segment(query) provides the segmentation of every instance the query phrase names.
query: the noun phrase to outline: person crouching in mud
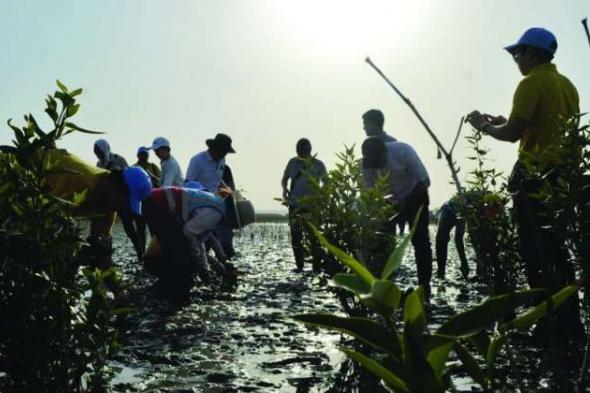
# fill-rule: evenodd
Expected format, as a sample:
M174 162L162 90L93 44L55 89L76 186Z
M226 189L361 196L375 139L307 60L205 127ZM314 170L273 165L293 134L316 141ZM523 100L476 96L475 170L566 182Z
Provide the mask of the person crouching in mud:
M129 216L134 209L137 215L139 202L148 195L152 188L148 175L143 169L136 167L129 167L122 170L116 169L110 171L95 167L62 149L48 149L45 153L54 170L46 179L51 189L51 195L70 201L76 202L77 206L74 210L74 215L79 218L90 218L90 234L78 257L79 263L105 270L112 268L112 242L111 233L118 212L121 216ZM114 295L117 303L126 303L126 298L117 280L109 278L104 282Z
M231 195L231 191L223 190L217 194L206 191L202 186L197 185L192 188L168 187L153 189L142 204L142 214L151 231L159 242L162 253L162 260L158 263L152 262L152 257L145 255L146 269L160 276L159 289L163 296L172 302L181 302L185 300L193 284L193 273L197 273L204 282L210 281L211 273L204 244L211 231L225 214L225 197ZM221 266L214 266L214 270L224 270ZM149 263L153 263L151 267L147 267Z

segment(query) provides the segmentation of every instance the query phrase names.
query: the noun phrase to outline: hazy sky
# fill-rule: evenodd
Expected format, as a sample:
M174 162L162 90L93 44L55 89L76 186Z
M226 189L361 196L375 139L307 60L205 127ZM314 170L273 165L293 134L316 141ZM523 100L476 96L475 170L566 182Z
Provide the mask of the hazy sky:
M185 172L190 157L205 148L204 140L221 131L231 135L238 153L227 158L239 185L259 210L276 210L282 207L271 198L281 195L280 180L286 161L294 155L295 143L301 137L309 137L318 156L331 168L344 145L360 144L364 137L360 115L369 108L381 108L386 116L385 130L415 147L430 173L432 207L440 205L453 193L449 172L443 160L436 160L436 148L408 108L363 60L368 55L409 96L444 142L451 144L461 116L473 109L507 115L515 86L521 77L515 64L502 47L517 40L527 27L542 26L554 31L560 44L555 60L559 69L575 83L580 93L582 111L590 111L590 49L579 20L590 15L590 1L518 1L432 0L428 1L216 0L174 1L170 0L52 1L1 0L0 5L0 121L13 117L19 122L28 111L43 120L44 95L54 91L57 77L71 87L82 87L81 108L75 122L84 127L105 131L114 151L134 162L137 146L150 144L154 137L164 136L171 140L173 152ZM516 158L516 145L489 140L485 142L498 169L509 170ZM94 163L93 136L80 134L65 138L61 146ZM460 141L455 153L465 175L469 168L467 143ZM0 133L0 143L8 143L11 136L6 125Z

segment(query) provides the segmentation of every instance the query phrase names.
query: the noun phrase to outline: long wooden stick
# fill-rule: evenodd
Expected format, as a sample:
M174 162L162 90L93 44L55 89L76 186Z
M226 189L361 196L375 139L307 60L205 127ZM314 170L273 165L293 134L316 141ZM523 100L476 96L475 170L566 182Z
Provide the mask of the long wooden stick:
M584 18L581 22L584 28L589 44L590 44L590 34L587 23L587 18Z
M451 152L447 151L440 141L413 104L384 74L371 60L368 56L365 60L386 82L408 106L426 130L437 146L439 151L442 152L449 167L455 185L459 194L463 196L464 192L458 177L458 171L455 166L452 157L452 148ZM456 138L457 139L460 132L463 119L462 120Z

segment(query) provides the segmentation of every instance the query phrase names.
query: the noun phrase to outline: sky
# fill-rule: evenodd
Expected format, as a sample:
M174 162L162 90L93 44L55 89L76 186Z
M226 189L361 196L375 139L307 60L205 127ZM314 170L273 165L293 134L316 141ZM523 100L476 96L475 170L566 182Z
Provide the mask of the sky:
M438 207L454 193L445 161L436 159L436 147L407 106L364 61L368 55L412 101L445 145L451 145L461 117L475 108L487 113L509 115L513 91L522 77L512 59L501 47L514 43L528 27L544 27L556 34L559 46L555 60L559 70L577 85L583 113L590 110L590 48L580 21L590 14L590 2L581 0L554 1L540 0L418 0L412 1L378 0L349 1L307 0L149 0L53 1L1 0L0 5L0 144L10 143L12 135L5 123L10 117L22 125L22 114L32 113L42 125L50 125L43 112L45 95L54 91L56 78L70 87L85 89L79 100L81 108L74 121L82 127L106 132L113 151L134 162L137 148L162 135L171 141L172 152L185 172L190 157L206 148L205 141L221 131L231 136L237 153L227 157L238 186L260 211L281 210L281 205L272 199L281 195L280 179L288 159L295 155L295 142L303 136L311 140L315 154L331 169L345 145L360 145L364 138L361 116L367 109L378 108L385 113L385 131L415 148L431 176L431 207ZM490 151L491 166L508 173L517 157L517 145L485 138L484 144ZM93 135L75 134L64 138L60 146L93 163ZM469 146L462 137L454 151L464 180L471 167ZM464 136L471 130L464 126Z

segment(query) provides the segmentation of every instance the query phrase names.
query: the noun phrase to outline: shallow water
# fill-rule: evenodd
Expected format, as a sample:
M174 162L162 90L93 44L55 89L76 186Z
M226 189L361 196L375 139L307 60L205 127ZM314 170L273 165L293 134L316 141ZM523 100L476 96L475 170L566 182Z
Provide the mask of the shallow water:
M242 273L236 286L215 291L209 288L194 288L190 305L174 313L169 312L165 302L157 300L150 289L154 281L132 258L132 248L120 229L115 236L115 261L122 268L131 299L139 309L122 324L121 349L110 364L116 372L112 385L115 392L232 392L236 391L269 392L326 392L379 391L378 387L360 388L351 383L359 369L346 361L337 348L344 343L341 335L308 328L289 319L291 315L313 311L342 313L337 299L326 289L326 280L311 272L309 265L302 274L291 271L295 266L290 247L288 228L286 224L253 224L235 238L236 248L241 255L233 262ZM460 276L454 244L449 244L449 261L446 280L433 280L429 327L433 330L453 315L481 302L487 295L483 285L465 280ZM543 369L544 359L536 348L519 344L518 350L508 351L521 357L522 370L506 371L512 385L522 387L513 391L543 392L568 391L576 372L573 368L557 374ZM401 288L407 288L417 283L412 250L409 251L396 279ZM477 391L468 375L458 375L454 382L460 392ZM373 379L362 373L361 379Z

